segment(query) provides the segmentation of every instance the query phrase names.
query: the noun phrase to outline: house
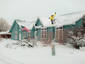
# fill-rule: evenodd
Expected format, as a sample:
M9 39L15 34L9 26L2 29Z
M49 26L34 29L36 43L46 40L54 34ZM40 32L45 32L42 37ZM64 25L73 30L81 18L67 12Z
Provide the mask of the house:
M74 29L75 27L76 29L80 27L85 26L85 23L83 19L82 21L82 17L85 15L85 11L81 11L83 12L76 12L62 15L57 17L54 25L53 26L48 18L38 18L35 20L31 22L29 20L28 22L26 21L18 20L18 19L14 21L14 22L10 30L11 35L11 39L18 40L29 39L27 40L34 39L41 41L44 41L45 43L49 43L53 40L55 40L55 41L60 43L63 44L67 38L66 35L68 30L69 31L70 31Z
M45 41L50 40L55 38L55 27L53 26L52 25L49 19L47 18L37 18L37 20L35 21L29 22L16 19L13 24L9 32L11 33L11 39L17 40L30 39L28 38L32 39L35 38L36 40ZM51 39L49 39L50 36Z
M37 39L40 40L46 39L47 40L48 40L50 36L51 39L54 39L55 35L55 26L52 26L52 25L49 19L47 18L38 18L33 27L33 29L36 29L34 30L35 34L35 38L37 35Z
M58 29L56 33L57 33L57 38L56 38L58 42L63 43L66 42L66 39L69 38L66 36L68 33L66 33L75 29L81 28L82 29L82 27L84 27L85 23L84 23L84 20L81 19L84 17L85 14L85 11L81 11L81 12L74 12L74 13L65 14L57 17L57 21L56 22L59 22L58 26L59 25L59 27L62 27ZM60 25L59 25L60 24ZM85 28L84 29L85 29Z
M28 29L28 25L30 27L28 23L24 21L16 19L13 24L9 32L11 33L11 39L18 40L27 39L30 31L30 29Z

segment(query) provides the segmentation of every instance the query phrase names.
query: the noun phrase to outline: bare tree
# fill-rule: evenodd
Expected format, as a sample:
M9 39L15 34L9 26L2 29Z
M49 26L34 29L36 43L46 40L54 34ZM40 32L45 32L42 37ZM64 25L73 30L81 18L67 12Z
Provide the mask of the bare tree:
M1 18L0 19L0 32L5 31L7 31L8 30L10 26L9 25L6 21L5 19Z

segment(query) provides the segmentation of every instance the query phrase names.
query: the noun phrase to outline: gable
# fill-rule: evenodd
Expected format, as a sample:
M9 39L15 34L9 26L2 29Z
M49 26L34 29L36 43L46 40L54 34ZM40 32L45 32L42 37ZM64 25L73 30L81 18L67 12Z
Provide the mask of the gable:
M40 19L38 18L35 24L35 26L43 26L43 24L42 24Z
M19 25L17 24L16 20L15 20L10 30L8 31L11 32L14 30L12 29L19 29Z
M16 24L16 19L12 25L11 30L10 28L9 32L13 32L12 31Z
M82 19L80 19L76 22L75 26L78 27L83 26L82 21Z

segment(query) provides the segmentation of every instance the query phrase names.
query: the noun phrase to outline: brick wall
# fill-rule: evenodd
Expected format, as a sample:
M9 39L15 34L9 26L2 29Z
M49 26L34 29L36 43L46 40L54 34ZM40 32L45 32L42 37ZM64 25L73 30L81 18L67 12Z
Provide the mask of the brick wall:
M63 29L56 29L56 33L55 40L61 44L65 43L64 42L64 34Z

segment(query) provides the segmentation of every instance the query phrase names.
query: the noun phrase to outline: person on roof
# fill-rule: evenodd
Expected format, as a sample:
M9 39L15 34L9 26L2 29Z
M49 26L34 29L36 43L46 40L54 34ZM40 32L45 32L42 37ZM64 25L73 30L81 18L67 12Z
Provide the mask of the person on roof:
M50 19L50 20L53 25L55 21L56 12L48 18Z

